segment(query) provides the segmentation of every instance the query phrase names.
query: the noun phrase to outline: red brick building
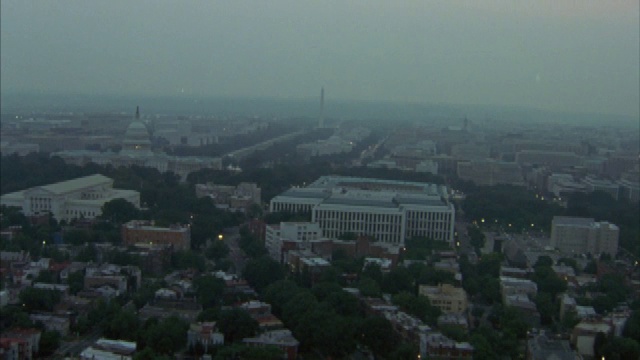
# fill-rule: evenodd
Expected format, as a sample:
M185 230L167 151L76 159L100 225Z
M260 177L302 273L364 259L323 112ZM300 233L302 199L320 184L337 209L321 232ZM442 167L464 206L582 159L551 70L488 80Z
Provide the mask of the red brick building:
M123 243L126 245L145 244L156 245L172 245L174 250L186 250L190 249L191 235L189 226L173 225L167 228L159 227L154 226L152 222L148 221L133 220L123 225L121 230Z

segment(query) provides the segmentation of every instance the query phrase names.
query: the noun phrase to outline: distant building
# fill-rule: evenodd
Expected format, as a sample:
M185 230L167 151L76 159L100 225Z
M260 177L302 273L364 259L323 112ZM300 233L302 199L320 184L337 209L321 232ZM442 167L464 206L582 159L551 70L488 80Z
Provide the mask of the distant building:
M620 193L620 187L618 183L613 182L606 179L600 179L592 176L588 176L583 179L583 183L586 185L587 189L591 192L595 191L599 191L607 193L612 196L613 199L618 200Z
M465 290L460 287L455 287L449 284L441 284L437 286L419 285L419 295L427 297L433 306L438 307L443 313L461 313L466 311L468 304L468 299Z
M82 360L95 360L102 359L109 360L113 359L124 360L130 360L132 359L137 347L137 343L121 340L113 340L102 338L100 338L92 345L82 351L79 358Z
M64 220L68 221L79 218L92 219L101 215L104 204L115 199L123 199L131 203L136 207L140 208L140 195L138 191L129 190L113 189L113 180L99 174L84 177L43 186L38 186L22 191L6 194L0 197L0 205L19 207L26 216L50 214L58 220Z
M217 157L184 157L170 156L166 154L152 151L150 135L147 126L140 119L140 115L137 108L135 119L131 122L124 135L121 143L122 149L119 153L83 150L67 150L54 153L51 155L61 157L65 162L82 166L89 163L104 165L109 164L115 167L134 165L155 168L161 173L172 172L178 175L183 179L190 173L205 168L221 169L222 161Z
M205 184L196 184L195 189L197 198L208 197L213 200L217 207L225 209L245 211L249 210L251 205L261 205L261 189L254 183L241 183L237 186L223 185L218 185L211 183L207 183Z
M516 163L498 161L490 159L482 159L484 160L461 161L457 163L457 173L460 179L464 180L471 181L478 185L489 186L500 184L506 184L520 186L524 186L524 181L521 167Z
M190 327L187 333L187 347L190 348L199 343L204 347L204 351L206 354L210 347L222 345L224 344L224 335L216 328L216 322L199 322L190 324Z
M606 336L613 335L613 326L607 322L599 320L584 320L575 326L572 332L570 340L572 344L580 355L586 358L593 358L594 354L594 348L595 338L598 333L602 333Z
M501 294L504 302L507 297L513 295L524 295L532 298L537 295L537 284L531 280L511 277L504 276L500 276L500 282Z
M292 335L291 331L284 329L279 330L274 330L263 333L256 337L243 339L242 341L246 344L253 346L275 346L281 349L284 353L283 359L290 360L295 360L297 356L299 341Z
M420 343L420 357L427 359L461 359L459 360L467 359L471 360L473 357L474 349L472 345L467 342L457 342L438 332L429 332L431 333L421 334Z
M566 151L527 150L523 150L516 153L516 162L519 164L526 164L546 166L552 169L560 169L568 167L579 166L583 165L583 158L575 153Z
M588 253L595 254L607 253L613 256L617 254L618 249L619 229L616 225L606 222L596 222L591 218L586 218L555 216L552 221L551 236L551 246L557 248L562 252L568 254L579 254Z
M568 341L549 338L544 333L528 339L527 344L527 360L547 360L551 359L558 360L574 360L578 358L577 354L572 350Z
M318 223L327 238L337 238L346 233L352 233L358 235L371 236L380 242L402 245L407 238L418 237L427 237L437 240L453 243L454 234L455 212L453 204L449 202L449 195L446 186L422 183L335 176L323 176L305 188L294 187L273 198L270 203L270 211L311 212L313 222Z
M310 248L310 241L314 240L318 240L322 238L322 230L316 223L308 222L282 222L278 225L267 225L265 233L265 245L269 254L273 259L282 263L284 260L285 251L289 250L306 248ZM295 243L298 246L285 246L285 242Z
M158 245L171 245L174 250L190 250L191 234L190 227L181 225L173 225L167 228L154 226L152 222L144 220L133 220L122 225L121 231L122 235L122 240L125 245L135 245L139 244Z

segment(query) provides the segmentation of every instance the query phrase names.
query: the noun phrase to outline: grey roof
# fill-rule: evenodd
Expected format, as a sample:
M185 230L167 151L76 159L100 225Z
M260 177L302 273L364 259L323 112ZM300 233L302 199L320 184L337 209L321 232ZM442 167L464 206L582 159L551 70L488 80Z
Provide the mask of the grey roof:
M351 198L349 197L330 197L323 202L323 204L334 204L356 206L371 206L375 207L398 208L397 204L391 201L387 201L376 199Z
M550 339L544 335L539 335L529 340L528 344L531 354L531 358L536 360L541 359L575 360L575 353L570 347L569 342L565 340L560 340Z
M397 196L396 201L401 204L413 205L436 206L444 206L447 204L440 199L435 198L431 197L429 198L419 197Z
M554 216L553 220L553 224L556 225L563 225L584 226L589 226L594 222L593 218L570 217L560 216Z
M40 188L49 192L56 194L62 194L81 189L102 184L108 183L113 180L109 178L100 174L95 174L88 176L79 178L61 182L49 185L41 186Z
M288 190L278 196L284 196L302 198L306 198L323 199L328 197L328 193L324 192L309 190L298 188L292 188Z

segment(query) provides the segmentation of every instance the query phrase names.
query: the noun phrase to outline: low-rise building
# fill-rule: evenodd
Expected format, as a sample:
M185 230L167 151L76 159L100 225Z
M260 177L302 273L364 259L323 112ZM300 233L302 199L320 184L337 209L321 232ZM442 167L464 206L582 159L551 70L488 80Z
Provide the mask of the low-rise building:
M430 332L432 333L422 334L420 340L420 357L427 359L440 359L444 360L465 359L473 359L474 347L467 342L457 342L438 332Z
M246 344L254 346L276 346L284 352L283 358L289 360L295 360L297 357L299 342L292 334L290 330L284 329L274 330L265 332L256 337L243 339L242 341Z
M92 345L83 350L80 354L80 360L131 360L136 350L137 345L136 343L122 340L113 340L101 338Z
M224 335L216 328L216 322L200 322L196 323L191 323L187 335L187 348L195 347L197 343L204 347L204 353L208 352L209 347L224 345Z
M613 328L610 323L600 320L584 320L575 326L572 332L570 341L580 355L589 358L593 358L594 354L594 346L595 338L599 332L607 336L613 333Z
M208 197L212 199L217 207L234 211L247 211L253 205L261 205L261 189L254 183L241 183L237 186L223 185L219 185L212 183L205 184L196 184L195 189L197 198Z
M58 332L62 336L68 335L70 327L70 321L68 317L55 315L56 314L30 314L29 317L32 322L36 323L41 322L44 326L45 330L50 331L54 331Z
M531 280L525 279L516 278L504 276L500 276L500 280L501 294L504 301L507 296L512 295L525 295L531 297L535 297L537 293L537 284Z
M154 226L153 222L142 220L133 220L121 226L122 242L126 245L146 244L151 245L171 245L174 250L189 250L191 246L191 232L189 226L176 224L169 227L162 227Z
M430 301L432 305L438 307L443 313L461 313L467 310L468 302L467 294L464 289L460 287L455 287L449 284L440 284L437 286L419 285L419 296L426 296Z
M527 340L527 360L547 360L551 359L558 360L574 360L579 358L575 352L571 348L569 342L565 340L553 339L549 338L543 333L532 337Z

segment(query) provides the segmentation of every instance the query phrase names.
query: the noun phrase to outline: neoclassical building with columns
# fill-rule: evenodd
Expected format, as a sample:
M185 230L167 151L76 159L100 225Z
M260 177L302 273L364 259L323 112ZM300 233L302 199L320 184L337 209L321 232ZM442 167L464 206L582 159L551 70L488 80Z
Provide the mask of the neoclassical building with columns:
M7 194L0 196L0 205L19 207L26 216L33 216L51 214L58 220L69 220L82 218L87 219L92 219L102 214L102 208L105 203L115 199L123 199L131 203L136 207L140 207L140 193L133 190L113 189L113 179L98 174L88 176L48 185L34 187L21 191Z

